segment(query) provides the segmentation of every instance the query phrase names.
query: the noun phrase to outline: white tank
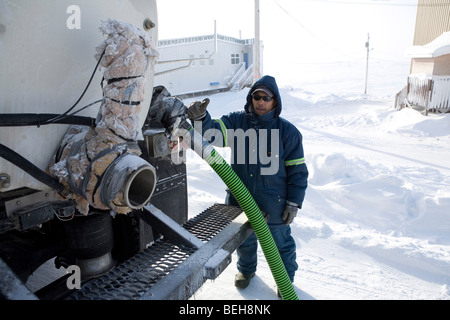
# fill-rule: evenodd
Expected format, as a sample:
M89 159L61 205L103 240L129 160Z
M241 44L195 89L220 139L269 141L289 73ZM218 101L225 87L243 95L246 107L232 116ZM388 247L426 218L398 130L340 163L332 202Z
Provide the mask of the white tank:
M95 57L96 49L105 39L100 30L101 23L109 18L132 24L147 32L155 47L157 43L157 11L156 0L20 0L0 1L0 114L11 113L50 113L61 114L71 107L78 99L86 86L97 63ZM0 127L0 143L20 154L42 170L46 169L53 155L59 146L67 129L67 125L54 124L37 127ZM10 181L0 186L0 192L26 187L41 190L50 189L16 166L0 157L0 175L8 176ZM90 87L76 109L102 98L101 80L103 74L102 70L97 70ZM140 117L142 127L150 104L154 81L153 70L148 70L145 97ZM99 109L99 104L90 107L77 115L95 117Z

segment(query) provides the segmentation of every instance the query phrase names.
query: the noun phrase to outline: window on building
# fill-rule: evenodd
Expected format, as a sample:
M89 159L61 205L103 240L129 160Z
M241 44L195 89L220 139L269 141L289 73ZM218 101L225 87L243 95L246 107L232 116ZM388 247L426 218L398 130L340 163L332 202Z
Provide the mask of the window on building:
M231 64L239 64L240 62L240 55L238 54L231 54Z

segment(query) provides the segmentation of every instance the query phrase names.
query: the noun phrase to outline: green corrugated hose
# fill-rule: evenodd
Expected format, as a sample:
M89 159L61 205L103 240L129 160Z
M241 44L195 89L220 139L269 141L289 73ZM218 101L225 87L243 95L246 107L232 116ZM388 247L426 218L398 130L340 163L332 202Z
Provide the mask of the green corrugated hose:
M195 132L189 123L184 122L180 127L189 131L191 140L192 149L209 164L212 168L219 176L230 190L245 213L256 236L259 241L264 254L283 300L298 300L298 297L288 275L276 245L266 221L251 194L234 171L223 158L201 135Z

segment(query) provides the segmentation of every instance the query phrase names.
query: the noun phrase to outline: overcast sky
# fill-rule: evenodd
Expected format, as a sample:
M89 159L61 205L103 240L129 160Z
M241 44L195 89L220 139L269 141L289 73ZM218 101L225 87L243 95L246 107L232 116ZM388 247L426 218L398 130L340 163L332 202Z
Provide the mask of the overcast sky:
M412 45L417 7L417 0L280 0L260 0L261 22L261 39L264 44L264 62L266 70L282 64L304 63L304 64L339 60L346 61L358 59L365 60L367 52L365 45L369 33L370 37L371 58L375 59L397 61L406 61L405 52ZM159 30L159 39L164 39L213 34L214 30L214 20L217 20L217 33L238 38L254 38L254 0L158 0Z

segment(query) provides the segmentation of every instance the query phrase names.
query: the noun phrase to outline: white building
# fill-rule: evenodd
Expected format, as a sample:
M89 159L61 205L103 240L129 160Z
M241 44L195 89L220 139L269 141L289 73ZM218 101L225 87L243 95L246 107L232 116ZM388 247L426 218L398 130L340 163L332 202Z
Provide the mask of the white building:
M253 70L254 56L254 39L238 39L216 34L212 35L166 40L160 40L158 44L160 56L155 67L155 86L162 85L173 95L184 97L231 90L240 90L244 87L252 85L255 77ZM261 42L261 52L264 47Z

